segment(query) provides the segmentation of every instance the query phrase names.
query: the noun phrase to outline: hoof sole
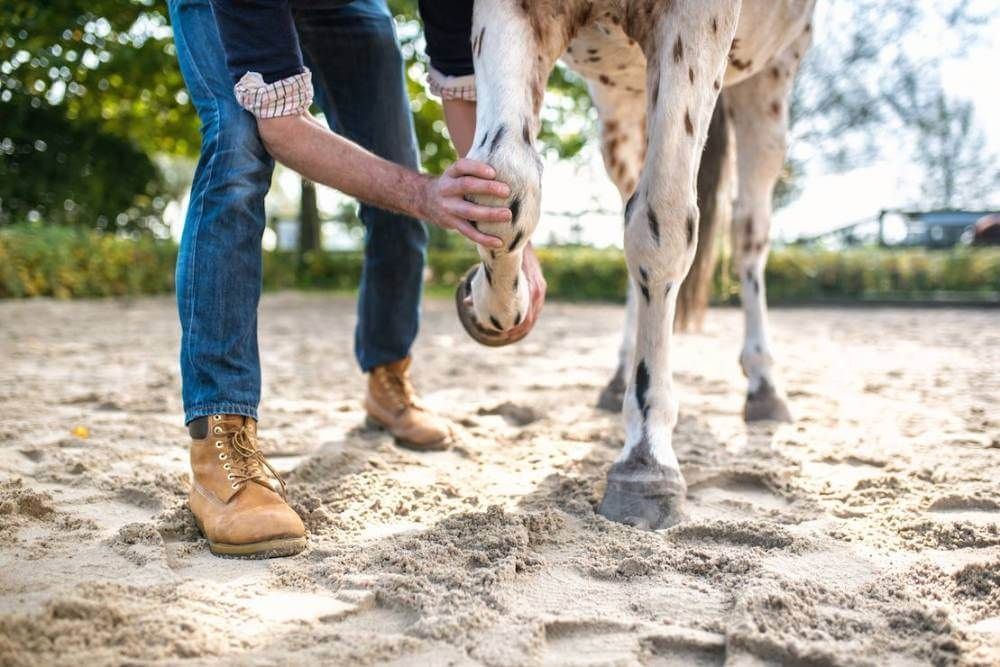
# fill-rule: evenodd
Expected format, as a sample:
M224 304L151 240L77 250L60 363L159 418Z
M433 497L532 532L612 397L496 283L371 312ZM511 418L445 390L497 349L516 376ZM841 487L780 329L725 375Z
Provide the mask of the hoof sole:
M524 332L519 336L511 338L497 331L485 328L479 323L473 311L465 301L471 294L471 288L472 280L479 268L478 265L469 269L460 281L455 294L455 304L459 319L463 327L470 337L480 344L490 347L502 347L518 342L528 334L530 330Z
M621 464L615 464L609 473L607 487L597 512L609 520L647 530L653 530L671 527L687 519L684 509L686 493L686 485L678 475L656 471L652 474L646 472L636 475L619 475L614 469Z

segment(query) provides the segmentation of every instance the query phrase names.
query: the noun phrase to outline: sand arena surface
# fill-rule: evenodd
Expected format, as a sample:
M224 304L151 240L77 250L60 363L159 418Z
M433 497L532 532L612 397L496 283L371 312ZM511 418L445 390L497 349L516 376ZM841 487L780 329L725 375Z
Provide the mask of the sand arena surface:
M591 407L614 362L622 311L616 306L549 305L536 331L517 347L488 351L465 338L447 301L428 301L414 371L427 403L456 420L462 441L453 451L420 455L396 449L387 435L364 429L360 400L363 382L351 355L353 304L347 298L279 293L265 298L260 317L265 380L261 432L264 448L289 481L291 498L310 530L310 548L299 557L268 561L226 560L210 556L185 506L187 463L176 363L177 325L173 300L0 303L0 664L338 664L501 665L1000 664L1000 311L790 309L773 312L774 349L797 423L746 427L740 417L744 384L737 363L742 317L735 309L713 310L704 333L675 339L676 377L683 405L675 445L690 487L690 522L664 532L640 532L594 515L607 468L622 444L620 419Z

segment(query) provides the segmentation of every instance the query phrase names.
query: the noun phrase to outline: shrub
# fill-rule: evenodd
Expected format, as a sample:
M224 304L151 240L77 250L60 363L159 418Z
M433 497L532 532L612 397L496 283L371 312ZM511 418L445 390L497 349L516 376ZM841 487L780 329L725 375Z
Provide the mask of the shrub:
M61 298L96 297L163 293L173 291L176 245L146 237L130 239L64 227L17 225L0 230L0 298L46 296Z
M964 299L995 300L1000 292L1000 249L961 249L946 251L859 249L835 252L787 246L772 251L767 269L767 290L771 303L812 302L827 300L923 300L956 296ZM172 291L177 248L172 242L143 237L131 238L59 227L16 225L0 229L0 298L47 296L61 298L94 297L166 293ZM553 300L623 301L628 278L621 250L580 247L553 247L537 249ZM264 255L264 284L267 289L312 288L348 291L357 288L363 265L363 252L313 252L301 257L292 253L269 252ZM466 270L479 260L472 249L430 252L426 276L428 288L441 292L453 290ZM713 297L716 302L736 303L739 296L739 282L720 264L713 279Z

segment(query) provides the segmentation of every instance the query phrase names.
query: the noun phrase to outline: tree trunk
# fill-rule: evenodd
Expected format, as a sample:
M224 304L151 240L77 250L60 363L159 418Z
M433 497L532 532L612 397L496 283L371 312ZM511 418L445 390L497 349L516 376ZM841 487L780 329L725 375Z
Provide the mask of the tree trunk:
M301 181L300 218L299 245L300 255L320 249L320 224L316 188L315 184L304 178Z

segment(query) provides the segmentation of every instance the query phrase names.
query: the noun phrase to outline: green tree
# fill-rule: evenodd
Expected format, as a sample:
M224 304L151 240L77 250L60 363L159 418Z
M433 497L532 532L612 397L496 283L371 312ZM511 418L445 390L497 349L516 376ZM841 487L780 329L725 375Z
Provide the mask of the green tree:
M159 154L193 155L198 147L197 120L192 113L176 63L164 2L99 0L91 2L55 0L43 3L15 1L5 3L3 22L0 26L0 145L2 149L0 188L0 224L26 219L55 224L77 224L115 230L149 229L157 221L169 196L152 156Z

